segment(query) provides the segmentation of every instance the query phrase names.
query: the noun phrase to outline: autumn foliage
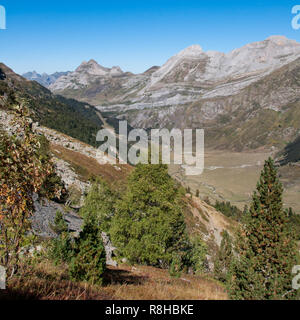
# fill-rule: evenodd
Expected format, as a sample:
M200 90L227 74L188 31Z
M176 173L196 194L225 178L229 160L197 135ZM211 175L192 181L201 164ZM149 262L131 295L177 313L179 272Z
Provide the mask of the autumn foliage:
M19 258L19 253L23 239L30 228L30 221L29 219L33 212L33 204L32 195L39 192L49 176L53 175L54 171L53 165L50 160L46 161L39 153L40 144L39 138L32 129L31 121L28 117L28 113L27 109L21 106L14 107L14 119L12 125L14 129L13 136L0 130L0 264L5 266L12 275L17 269ZM53 196L59 197L61 192L59 184L52 189Z

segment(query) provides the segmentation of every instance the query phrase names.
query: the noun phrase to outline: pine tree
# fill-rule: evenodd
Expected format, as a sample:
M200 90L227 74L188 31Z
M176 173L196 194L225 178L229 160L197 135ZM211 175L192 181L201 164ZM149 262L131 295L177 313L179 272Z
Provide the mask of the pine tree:
M102 284L103 280L103 275L106 269L106 255L102 240L101 233L98 227L90 220L84 225L83 229L80 234L80 237L76 241L74 252L74 256L71 261L69 272L72 279L82 281L87 281L93 284Z
M114 207L116 200L116 196L113 192L105 182L99 178L96 178L85 200L84 206L80 209L80 215L87 221L91 218L97 225L101 231L109 232L112 217L114 214Z
M230 293L232 298L237 299L290 299L294 297L295 293L292 289L292 275L291 273L293 266L297 264L297 252L295 236L289 227L285 210L283 208L282 198L283 188L277 176L277 171L273 161L270 157L265 163L257 187L257 191L254 193L250 209L245 219L244 224L237 236L236 246L238 258L232 266L232 276L230 284Z
M51 229L59 235L61 235L63 233L68 231L68 226L66 222L63 217L63 215L59 209L56 213L55 219L54 220L54 224L49 226L51 227Z
M181 254L185 250L188 241L185 232L186 229L182 207L182 200L183 194L172 178L168 174L168 169L166 165L145 165L139 164L129 178L127 191L117 205L115 214L112 220L112 226L110 232L114 245L117 247L122 256L126 257L130 263L135 263L153 265L157 265L168 267L174 256L174 252Z
M217 279L225 283L228 279L228 274L230 271L230 267L232 262L233 256L232 240L229 234L225 229L222 234L222 239L220 247L217 253L217 254L214 266L214 272Z
M59 211L57 211L53 226L50 224L51 229L55 232L58 236L51 241L48 252L50 258L54 263L55 265L66 262L68 263L71 261L73 254L73 240L71 235L68 229L68 226L66 222L63 217L63 214Z

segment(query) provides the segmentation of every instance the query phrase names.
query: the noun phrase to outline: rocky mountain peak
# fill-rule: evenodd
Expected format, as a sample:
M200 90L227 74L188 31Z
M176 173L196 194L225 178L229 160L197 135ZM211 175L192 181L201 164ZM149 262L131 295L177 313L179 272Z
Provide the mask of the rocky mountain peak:
M123 73L122 69L118 66L113 66L110 71L110 74L113 75L119 75L123 74Z
M278 45L284 45L288 43L292 43L298 46L300 44L297 41L289 39L287 37L279 35L274 35L269 37L265 40L268 41L272 42Z
M100 75L98 76L106 75L109 71L109 69L105 68L97 63L95 60L92 59L87 62L86 61L82 62L80 66L75 70L75 72L80 73L87 73L93 75Z
M204 52L201 46L196 44L191 46L190 46L185 49L181 51L176 55L179 57L197 57L203 53Z

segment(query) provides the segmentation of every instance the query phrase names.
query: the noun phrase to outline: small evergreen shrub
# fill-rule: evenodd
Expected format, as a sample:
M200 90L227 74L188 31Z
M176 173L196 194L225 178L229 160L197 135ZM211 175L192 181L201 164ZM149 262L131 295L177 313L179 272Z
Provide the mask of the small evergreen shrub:
M67 233L63 233L57 238L53 239L50 245L49 254L49 258L53 261L55 265L57 265L61 263L69 263L71 260L73 256L73 242L71 236Z
M233 255L232 240L228 232L225 230L222 234L222 239L220 247L217 252L217 253L214 264L214 269L215 277L220 281L226 283L228 279L230 270L230 267L233 259Z
M169 267L169 272L170 276L176 278L180 278L182 273L183 265L182 257L178 254L173 254L173 257Z
M90 218L100 229L108 234L111 226L111 220L114 214L115 210L114 206L117 198L113 191L109 187L106 182L105 182L99 178L96 178L85 200L84 206L80 209L80 214L87 222Z
M215 208L226 216L231 218L237 221L241 221L243 216L243 212L237 207L234 205L232 205L228 200L227 202L223 201L222 202L217 200L214 206Z
M58 234L58 237L52 240L50 245L49 254L50 259L56 264L67 262L65 263L69 263L73 255L73 241L71 236L68 231L68 226L63 217L62 213L58 210L54 221L54 225L51 225L52 230Z
M191 238L190 263L190 265L195 273L197 274L202 273L206 271L206 265L207 261L206 257L208 249L206 244L202 239L200 236L195 236Z
M90 222L85 224L80 236L76 241L74 251L74 255L71 261L69 268L70 277L74 280L81 281L85 281L89 282L93 284L102 284L103 280L103 275L105 271L106 267L106 256L105 251L102 240L100 230L92 223Z

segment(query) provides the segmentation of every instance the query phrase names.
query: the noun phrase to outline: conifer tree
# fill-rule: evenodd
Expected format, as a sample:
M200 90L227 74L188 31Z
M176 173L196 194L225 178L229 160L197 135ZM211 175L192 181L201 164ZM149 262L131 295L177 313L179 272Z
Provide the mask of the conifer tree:
M283 188L277 176L277 171L273 161L270 157L265 163L257 187L257 191L254 193L250 209L245 218L245 222L237 236L236 247L238 257L232 266L232 275L229 288L232 299L290 299L294 297L296 293L292 288L292 275L291 273L293 266L297 264L297 252L295 236L289 227L287 219L287 215L283 207L282 198Z
M91 218L97 225L101 231L109 232L112 217L114 214L114 207L116 200L116 196L114 193L104 181L99 178L96 178L85 200L84 206L80 209L80 215L87 221Z
M87 281L93 284L102 284L103 280L103 275L106 269L106 255L101 235L99 228L95 225L95 221L89 220L86 224L85 222L83 229L80 233L79 237L76 241L74 251L74 256L71 261L69 272L72 279L82 281Z
M146 165L139 164L130 176L127 191L123 197L118 203L116 208L116 212L112 220L111 236L114 244L118 249L122 256L126 257L130 263L157 265L168 267L176 251L179 254L185 251L188 241L185 232L186 227L185 225L182 207L182 200L183 194L172 178L168 174L168 169L166 165L159 164L155 165L148 164Z
M217 279L223 282L226 282L228 278L228 274L230 270L231 262L232 264L233 255L232 240L229 234L225 229L222 234L222 239L220 247L217 253L217 254L214 266L214 272Z

